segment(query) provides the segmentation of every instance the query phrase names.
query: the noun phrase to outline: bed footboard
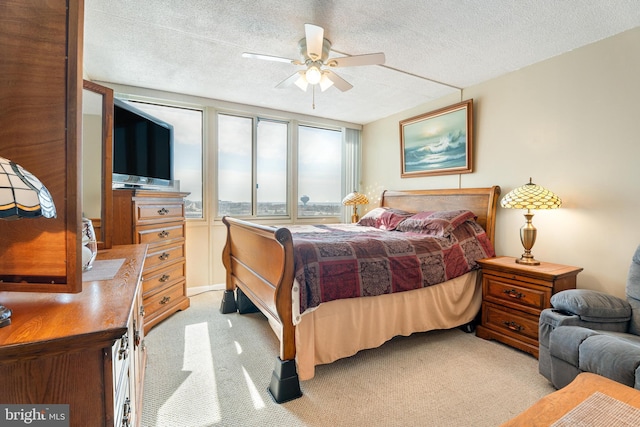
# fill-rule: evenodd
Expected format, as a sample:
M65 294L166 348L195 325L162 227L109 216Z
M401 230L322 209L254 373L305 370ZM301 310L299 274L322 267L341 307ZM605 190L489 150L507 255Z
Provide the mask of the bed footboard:
M223 222L227 228L227 238L222 258L226 271L226 288L220 310L224 314L239 310L241 313L249 311L247 299L270 320L275 327L280 343L279 353L268 390L276 402L281 403L302 396L295 361L295 331L292 318L292 289L294 278L293 246L291 234L288 229L263 226L229 217L224 217Z

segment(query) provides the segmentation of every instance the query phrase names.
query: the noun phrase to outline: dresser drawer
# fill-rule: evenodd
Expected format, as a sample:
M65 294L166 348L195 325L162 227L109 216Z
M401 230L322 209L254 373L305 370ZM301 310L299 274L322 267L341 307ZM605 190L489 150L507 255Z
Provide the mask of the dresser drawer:
M131 410L132 412L131 394L128 381L124 389L120 390L116 397L114 401L114 412L115 416L114 423L114 427L131 426L132 417Z
M484 303L482 307L482 324L486 327L500 332L518 339L529 339L537 345L538 335L538 323L539 317L535 315L529 315L525 313L495 305L488 303Z
M173 203L165 202L151 204L147 203L136 203L136 210L137 220L139 223L171 221L177 219L182 219L184 216L184 204L180 202Z
M137 243L148 244L150 245L149 250L153 250L156 246L176 242L183 242L185 234L184 226L184 222L173 222L175 223L157 224L136 227L137 239Z
M129 354L134 350L130 346L131 342L127 333L116 341L112 347L112 361L114 385L114 394L119 394L121 390L126 384L128 388L128 376L127 374L129 366Z
M170 244L154 247L153 250L148 252L144 264L144 269L148 271L153 268L165 264L169 264L181 259L184 259L185 255L184 250L184 243Z
M523 286L523 282L515 281L486 274L483 274L483 293L485 300L526 311L532 314L539 314L540 311L548 306L551 294L551 289L547 287L530 284Z
M180 281L180 282L160 290L160 291L145 299L145 315L150 318L152 318L156 312L163 311L173 304L185 299L184 292L184 281Z
M164 268L147 272L143 271L143 295L145 298L147 294L155 289L165 286L171 283L185 278L185 261L173 264L172 264ZM146 303L145 305L145 312L146 310Z

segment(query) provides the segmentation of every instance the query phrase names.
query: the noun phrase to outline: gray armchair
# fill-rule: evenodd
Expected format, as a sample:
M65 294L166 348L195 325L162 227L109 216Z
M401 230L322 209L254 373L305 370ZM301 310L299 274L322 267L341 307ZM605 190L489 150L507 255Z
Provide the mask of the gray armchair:
M539 323L539 372L544 376L558 389L568 385L580 372L592 372L640 390L640 247L639 245L632 259L626 286L626 300L597 291L579 289L563 291L552 296L551 301L553 308L542 310Z

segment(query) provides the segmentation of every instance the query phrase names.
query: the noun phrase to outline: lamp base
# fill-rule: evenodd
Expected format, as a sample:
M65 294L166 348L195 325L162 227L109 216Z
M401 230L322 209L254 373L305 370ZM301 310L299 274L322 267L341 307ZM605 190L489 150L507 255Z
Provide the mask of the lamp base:
M9 309L4 306L0 305L0 328L7 326L11 324L11 317L12 313L10 309Z
M535 242L537 234L537 229L533 226L532 221L533 214L528 211L525 215L526 220L526 224L520 229L520 236L522 244L524 248L524 252L520 259L516 259L517 263L525 265L531 265L533 266L541 264L534 257L531 253L531 249Z
M516 263L521 264L534 266L536 265L540 265L540 261L536 260L532 255L523 254L521 258L517 259L516 258Z
M352 223L357 223L359 220L359 215L356 213L354 213L351 218Z

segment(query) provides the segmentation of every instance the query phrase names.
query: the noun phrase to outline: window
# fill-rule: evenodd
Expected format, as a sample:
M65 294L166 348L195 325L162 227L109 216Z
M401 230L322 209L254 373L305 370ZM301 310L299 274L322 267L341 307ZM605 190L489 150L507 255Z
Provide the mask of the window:
M173 164L174 180L180 180L180 191L191 193L186 197L185 210L185 217L190 218L203 218L203 212L203 117L202 110L132 101L127 101L137 108L172 125L174 129L174 153Z
M261 216L274 215L288 215L287 194L287 172L288 158L287 154L288 128L287 123L259 119L257 130L256 178L257 214Z
M338 131L307 126L299 126L298 131L298 217L321 216L339 216L341 211L342 189L342 132Z
M218 215L251 216L284 216L289 214L287 200L288 124L284 122L257 118L242 117L224 114L218 114ZM254 199L256 208L254 211Z
M320 217L340 217L342 210L341 200L343 193L343 131L255 117L249 117L218 113L218 166L217 170L218 202L217 216L280 217L290 216L295 218ZM298 127L292 139L290 132L292 124ZM294 160L290 153L298 153ZM296 167L291 167L291 162L297 162Z
M247 216L252 214L252 156L253 122L251 118L222 115L218 115L218 177L217 181L218 195L218 216L226 215Z

